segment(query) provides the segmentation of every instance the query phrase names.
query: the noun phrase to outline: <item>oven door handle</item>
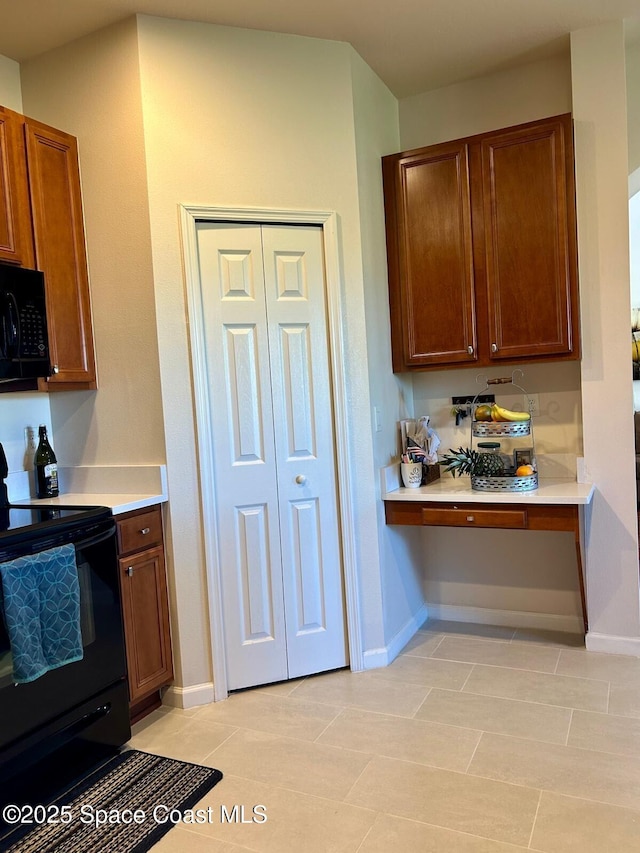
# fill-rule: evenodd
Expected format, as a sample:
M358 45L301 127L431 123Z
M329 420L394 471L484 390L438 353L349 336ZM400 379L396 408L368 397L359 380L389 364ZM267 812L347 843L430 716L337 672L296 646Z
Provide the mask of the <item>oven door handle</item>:
M115 522L112 522L108 529L94 536L73 543L77 551L96 545L114 536L116 531L116 526Z

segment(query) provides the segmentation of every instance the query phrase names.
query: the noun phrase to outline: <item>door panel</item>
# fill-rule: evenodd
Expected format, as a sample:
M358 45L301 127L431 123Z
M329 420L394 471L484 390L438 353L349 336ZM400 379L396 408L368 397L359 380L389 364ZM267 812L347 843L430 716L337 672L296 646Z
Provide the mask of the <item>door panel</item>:
M237 568L239 572L237 583L242 592L240 599L241 610L240 619L242 630L242 638L244 643L267 639L273 639L275 634L273 612L273 605L270 595L272 586L270 553L268 531L268 509L264 504L258 506L236 507L236 530Z
M482 172L487 261L487 283L491 356L493 360L570 353L574 346L571 323L571 291L570 236L567 224L567 180L566 149L571 147L571 124L561 117L529 128L484 137L482 141Z
M311 227L201 224L198 232L214 441L214 457L228 685L232 689L293 677L347 665L348 658L336 487L336 472L325 295L322 229Z
M339 539L335 454L327 328L322 231L316 227L268 225L262 228L264 253L266 302L268 319L282 551L289 678L344 666L348 663L341 554Z
M311 367L310 357L311 351L310 330L307 323L296 326L280 325L280 348L282 360L284 391L286 403L285 422L281 427L286 430L287 454L289 459L298 458L311 458L316 456L314 426L310 383Z
M260 369L257 345L257 329L255 325L241 326L233 326L225 325L224 329L226 334L225 365L228 402L230 438L233 448L233 464L253 462L264 462L264 440L261 411L263 403L259 379Z
M201 224L198 233L200 268L214 442L214 472L217 496L217 521L226 650L228 689L287 678L286 638L283 611L283 596L274 441L265 310L261 237L259 226Z
M391 263L391 302L400 310L401 324L393 328L395 357L401 352L405 367L444 363L473 363L477 358L476 322L471 217L471 197L469 173L469 152L466 144L447 143L431 147L428 154L416 154L397 159L385 169L386 205L393 205L394 226L398 232L398 242L388 246L390 256L397 257L398 265Z
M320 527L319 506L317 500L290 501L291 522L290 527L292 537L291 548L295 562L293 566L293 576L296 581L296 600L295 627L296 636L303 632L324 630L326 624L323 589L322 552L320 541Z

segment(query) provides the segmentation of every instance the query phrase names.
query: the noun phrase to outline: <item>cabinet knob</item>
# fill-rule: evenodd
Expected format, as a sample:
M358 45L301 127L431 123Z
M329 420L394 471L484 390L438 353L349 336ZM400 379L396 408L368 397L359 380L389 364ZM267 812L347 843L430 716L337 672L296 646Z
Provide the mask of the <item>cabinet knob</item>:
M491 350L494 354L495 353L498 351L498 347L496 343L492 343L491 346Z
M139 532L143 535L147 535L150 531L150 529L149 527L145 527L139 530Z
M134 571L133 566L129 566L126 570L126 574L130 577L133 575Z
M55 375L59 373L59 367L57 364L53 364L51 367L52 376L53 375Z
M474 350L473 346L469 345L467 348L467 351L469 355L473 355L474 351Z
M475 521L475 517L472 515L467 515L466 518L467 522L473 522Z
M306 483L306 476L302 474L300 474L295 477L295 482L300 485L302 485Z

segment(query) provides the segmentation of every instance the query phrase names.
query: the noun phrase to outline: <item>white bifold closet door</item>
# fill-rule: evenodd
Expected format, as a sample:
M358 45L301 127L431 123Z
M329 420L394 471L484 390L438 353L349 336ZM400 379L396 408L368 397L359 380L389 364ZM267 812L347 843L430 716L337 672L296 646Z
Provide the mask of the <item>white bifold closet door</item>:
M338 513L322 231L321 227L203 223L197 226L211 410L218 533L228 690L262 684L345 666L348 656Z

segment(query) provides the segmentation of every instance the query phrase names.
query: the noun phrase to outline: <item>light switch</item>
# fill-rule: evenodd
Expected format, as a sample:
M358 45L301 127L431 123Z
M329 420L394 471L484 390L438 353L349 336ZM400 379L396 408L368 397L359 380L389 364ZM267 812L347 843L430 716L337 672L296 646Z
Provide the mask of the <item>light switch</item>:
M376 405L374 408L374 426L375 432L382 432L381 418L381 414L379 409Z

